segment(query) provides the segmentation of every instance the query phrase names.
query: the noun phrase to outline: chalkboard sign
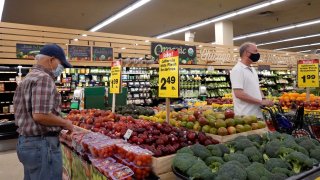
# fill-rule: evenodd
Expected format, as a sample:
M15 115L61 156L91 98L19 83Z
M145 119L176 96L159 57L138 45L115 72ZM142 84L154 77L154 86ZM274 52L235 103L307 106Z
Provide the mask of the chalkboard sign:
M96 61L108 61L106 60L111 61L113 58L113 48L105 47L93 47L93 60Z
M21 44L17 43L16 46L16 57L20 59L34 59L37 54L39 54L40 50L43 46L44 45L30 44Z
M89 61L91 60L91 47L89 46L84 46L72 45L68 45L68 56L69 60L87 61Z
M166 51L166 50L177 49L179 52L179 64L197 64L197 59L196 55L197 55L195 46L188 46L184 45L172 44L160 43L152 42L151 45L151 55L154 61L155 60L157 62L159 61L159 57L160 53Z

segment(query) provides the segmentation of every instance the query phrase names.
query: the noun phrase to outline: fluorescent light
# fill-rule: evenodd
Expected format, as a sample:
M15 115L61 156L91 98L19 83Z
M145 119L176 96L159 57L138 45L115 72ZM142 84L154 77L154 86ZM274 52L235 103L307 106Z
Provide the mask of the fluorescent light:
M124 9L112 16L108 18L102 22L90 29L89 31L93 32L97 31L103 27L109 24L122 17L136 9L151 1L152 0L140 0L136 2Z
M270 33L282 31L295 28L295 26L293 25L291 26L284 27L282 28L278 28L270 30Z
M311 43L313 44L309 44L294 46L282 48L276 49L275 50L279 51L277 50L282 50L291 49L303 47L315 46L320 45L320 43Z
M275 4L286 0L271 0L267 2L258 3L251 6L240 9L236 11L231 12L218 16L214 17L210 19L206 20L183 27L157 36L155 37L158 38L158 39L166 37L193 29L209 24L228 19L237 15L243 14L268 6L272 4Z
M6 0L0 0L0 23L1 21L3 12L5 1Z
M299 23L292 25L285 26L276 28L263 31L253 33L244 35L241 35L233 38L234 41L247 38L248 37L258 36L263 35L268 33L265 32L271 33L280 32L278 31L283 31L295 28L299 28L300 27L312 25L320 23L320 19L315 19L317 20L313 20L305 22Z
M82 34L83 37L86 37L88 35L86 34Z
M316 20L303 23L297 24L296 27L300 27L307 26L320 23L320 19Z
M149 40L145 40L146 43L150 41Z
M305 39L309 38L316 37L320 36L320 34L311 34L313 35L301 36L293 38L291 38L280 40L274 41L263 43L257 44L257 46L260 46L274 44L284 42L292 41L296 40Z
M247 37L251 37L258 36L270 33L267 31L263 31L261 32L253 33L246 36Z
M127 48L123 47L121 49L123 50Z
M77 41L79 40L76 38L72 40Z
M312 50L305 50L303 51L298 51L301 53L310 52Z
M246 13L262 8L270 5L270 2L266 2L268 3L263 3L259 5L255 5L245 8L241 9L236 13L238 14L240 14L238 15Z

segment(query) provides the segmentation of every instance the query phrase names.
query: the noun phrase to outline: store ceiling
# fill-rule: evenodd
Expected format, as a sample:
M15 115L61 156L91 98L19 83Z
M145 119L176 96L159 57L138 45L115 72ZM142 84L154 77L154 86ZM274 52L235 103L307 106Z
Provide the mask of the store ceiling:
M222 14L264 1L265 0L153 0L148 3L105 27L99 30L103 32L151 37L191 24ZM7 22L47 26L88 30L95 25L136 1L134 0L39 0L6 0L2 20L2 22ZM320 0L288 0L245 14L230 19L233 23L235 36L261 31L320 18ZM257 43L263 43L283 39L320 33L320 24L318 24L280 32L254 37L242 40L235 41L235 45L239 45L245 41L253 41ZM196 32L195 41L200 42L214 42L214 23L191 30L192 32ZM261 46L261 48L268 49L274 49L293 46L316 43L320 43L320 36L317 37L269 45ZM320 49L320 45L318 46L290 49L286 51L301 51L311 49ZM184 33L182 33L166 37L169 39L184 40ZM258 15L268 11L272 12L266 15Z

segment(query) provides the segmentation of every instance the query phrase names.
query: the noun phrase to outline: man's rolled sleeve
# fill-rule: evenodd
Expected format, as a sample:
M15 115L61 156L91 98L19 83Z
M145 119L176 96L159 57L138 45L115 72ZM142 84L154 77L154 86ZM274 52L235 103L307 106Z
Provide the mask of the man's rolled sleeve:
M243 88L244 84L243 86L244 82L243 74L239 69L235 69L231 71L230 76L231 83L232 87L232 89L243 89L244 87Z
M31 97L32 105L32 113L36 113L47 114L51 113L53 108L54 103L53 94L54 83L50 77L48 76L43 76L43 77L39 79L33 87L32 90L32 99Z

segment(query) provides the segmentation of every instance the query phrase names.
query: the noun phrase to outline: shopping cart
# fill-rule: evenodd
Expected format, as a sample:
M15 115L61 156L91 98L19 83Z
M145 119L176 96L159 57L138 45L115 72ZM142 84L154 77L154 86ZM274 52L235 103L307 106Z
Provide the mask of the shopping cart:
M310 111L305 114L305 122L308 127L308 128L311 133L313 137L319 141L320 141L320 112L314 112Z
M260 107L264 110L264 114L265 120L269 128L269 130L273 131L277 131L283 133L291 134L292 136L296 137L309 136L307 137L315 138L312 131L310 131L309 124L304 122L304 106L299 106L295 112L293 111L285 113L280 105L276 104L275 106L271 107ZM320 126L320 122L319 120L319 124Z

